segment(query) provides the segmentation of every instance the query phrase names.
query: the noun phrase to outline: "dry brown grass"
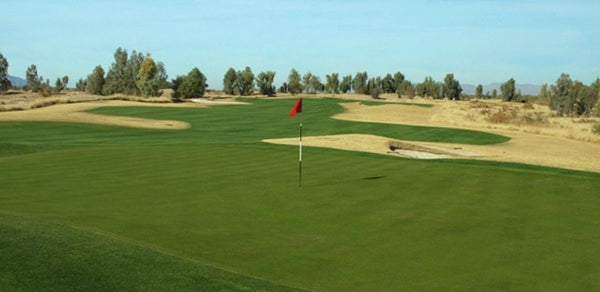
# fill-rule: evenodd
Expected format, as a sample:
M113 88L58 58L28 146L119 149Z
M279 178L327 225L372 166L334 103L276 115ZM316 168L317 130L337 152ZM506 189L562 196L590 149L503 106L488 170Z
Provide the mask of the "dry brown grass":
M535 104L512 103L495 100L447 101L426 99L418 97L409 102L418 103L431 104L434 108L401 107L390 105L371 107L357 104L345 106L349 111L338 117L342 119L362 119L374 122L385 122L420 125L429 125L487 130L503 130L560 137L589 142L600 142L600 136L594 133L592 127L595 121L600 122L600 118L594 118L576 119L558 116L546 106ZM405 102L399 98L397 101L389 100L395 102Z
M172 103L171 98L164 95L157 97L147 98L136 96L131 96L119 94L108 96L91 95L87 93L75 91L66 91L66 92L50 96L43 96L38 93L34 93L26 91L14 91L9 95L4 95L0 96L0 112L13 111L19 111L35 109L59 104L114 100L131 101L149 103Z
M488 122L497 124L499 123L506 124L511 123L514 119L516 115L516 111L509 110L505 107L503 107L503 108L492 113L491 111L482 111L479 113L486 115L487 115L487 119L486 119Z
M598 122L594 124L592 128L592 132L596 134L600 135L600 122Z

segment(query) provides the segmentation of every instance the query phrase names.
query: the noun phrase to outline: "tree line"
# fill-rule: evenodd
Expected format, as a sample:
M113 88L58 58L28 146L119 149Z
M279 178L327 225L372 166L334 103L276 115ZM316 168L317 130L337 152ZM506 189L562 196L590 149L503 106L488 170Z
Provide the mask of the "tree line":
M44 79L43 75L39 77L36 65L33 64L28 67L25 73L27 82L24 89L34 92L39 92L44 96L50 96L53 92L57 93L66 88L70 78L67 75L57 79L53 87L51 87L49 78ZM0 53L0 94L5 93L12 85L8 77L8 68L9 64L6 58Z
M562 73L555 82L549 89L547 84L543 84L538 95L540 98L549 99L549 105L551 109L556 110L559 115L576 116L589 116L591 115L600 116L600 78L598 78L588 86L577 80L572 80L568 74Z
M367 72L358 72L355 76L349 75L341 76L336 72L326 75L325 83L321 82L321 78L309 72L302 75L295 69L291 69L287 80L276 90L272 83L276 73L272 71L262 72L254 79L254 75L248 66L244 71L237 71L231 68L227 71L223 79L223 92L230 95L251 95L255 80L260 94L272 96L278 93L288 93L293 95L302 93L306 94L327 93L331 94L348 93L353 93L369 95L377 99L381 93L389 93L398 94L399 97L404 96L413 97L417 94L425 97L459 99L462 91L459 81L455 79L452 73L448 74L443 83L433 81L432 77L427 77L423 83L415 85L408 81L402 73L398 72L393 75L388 73L383 77L369 77Z
M412 97L417 96L443 99L457 100L465 97L459 81L455 78L453 73L448 73L442 81L437 81L428 76L422 82L415 84L405 78L401 72L389 73L382 77L369 77L367 72L359 72L354 75L341 76L336 72L326 75L323 83L320 77L308 72L302 75L295 69L291 69L286 81L278 88L273 84L276 72L266 71L255 75L249 66L242 70L230 68L225 72L223 79L223 93L230 95L248 96L254 94L256 88L261 95L273 96L280 92L291 95L325 93L331 94L350 93L365 94L377 99L381 93L396 94L400 97ZM79 79L75 89L93 94L103 95L122 94L148 97L161 95L163 89L173 88L172 98L176 100L203 97L207 87L205 75L195 66L187 75L177 76L169 82L164 63L155 61L149 53L145 55L134 50L129 55L126 49L118 48L114 54L114 61L106 73L100 64L84 79ZM572 80L568 74L562 73L553 85L543 84L537 98L546 101L551 109L556 110L559 115L576 116L600 115L600 77L588 86L577 80ZM474 98L501 98L506 101L526 101L516 86L516 81L511 78L500 85L500 93L495 89L484 94L482 84L477 85ZM26 89L42 93L50 88L50 81L38 75L37 68L33 63L26 71ZM0 52L0 93L5 92L11 86L7 76L8 62ZM69 81L67 75L56 80L53 92L59 92L65 88Z
M287 80L277 89L273 83L276 73L272 71L261 72L256 76L249 66L242 70L228 69L223 78L223 93L231 95L250 96L257 88L260 95L273 96L279 93L288 93L293 95L303 93L307 94L326 93L336 94L341 93L355 93L369 95L377 99L381 93L393 93L403 96L412 97L416 95L435 98L460 99L462 89L459 82L452 73L447 75L443 83L434 81L431 77L426 78L424 82L416 85L407 80L402 73L388 74L383 77L369 77L367 72L359 72L355 76L349 75L340 77L338 73L327 74L324 84L318 76L308 72L302 75L295 69L291 70ZM90 75L85 79L80 79L76 84L76 89L94 94L107 95L118 93L130 95L141 95L145 97L161 95L161 89L173 88L172 98L179 99L202 97L207 87L206 78L200 70L195 68L186 75L176 77L169 82L167 74L163 63L154 61L149 53L145 56L134 50L130 56L125 49L118 48L114 54L114 60L108 72L105 72L101 65L96 66Z

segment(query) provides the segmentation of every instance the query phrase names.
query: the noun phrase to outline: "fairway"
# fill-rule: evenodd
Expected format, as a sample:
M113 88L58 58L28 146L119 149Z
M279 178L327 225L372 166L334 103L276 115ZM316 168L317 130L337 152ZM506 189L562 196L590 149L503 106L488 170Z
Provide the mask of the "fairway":
M191 128L179 130L158 130L51 122L0 122L0 184L0 286L0 290L295 290L340 291L357 290L600 290L600 195L600 174L518 164L464 160L423 161L380 155L321 148L305 148L302 189L297 187L297 147L261 143L262 139L296 137L299 119L286 117L295 100L245 100L249 105L212 106L207 108L111 107L94 108L91 113L188 122ZM508 137L476 131L334 120L330 117L343 111L337 99L305 99L303 118L305 135L370 134L405 140L483 145L507 142Z

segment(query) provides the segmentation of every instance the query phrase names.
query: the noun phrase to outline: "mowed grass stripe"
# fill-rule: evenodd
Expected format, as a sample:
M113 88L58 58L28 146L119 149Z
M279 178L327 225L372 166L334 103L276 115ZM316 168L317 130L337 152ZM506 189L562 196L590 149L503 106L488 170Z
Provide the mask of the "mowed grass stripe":
M33 218L0 213L0 263L0 288L4 291L17 291L21 290L34 291L127 291L131 290L158 291L172 290L183 291L199 290L208 291L297 291L291 288L274 284L267 281L232 273L162 253L146 248L93 233Z

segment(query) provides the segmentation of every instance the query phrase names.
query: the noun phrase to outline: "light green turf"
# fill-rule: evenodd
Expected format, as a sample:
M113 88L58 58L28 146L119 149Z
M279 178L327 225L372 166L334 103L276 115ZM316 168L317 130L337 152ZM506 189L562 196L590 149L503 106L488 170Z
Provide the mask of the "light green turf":
M1 216L0 232L15 236L17 240L0 241L0 256L9 259L9 269L0 270L0 284L28 291L28 284L17 280L27 267L44 260L44 255L27 256L14 250L28 245L27 233L48 249L61 251L58 241L72 231L62 225L79 227L74 237L85 237L83 248L92 255L75 255L66 264L69 272L89 263L87 257L103 258L108 254L127 253L128 249L141 249L130 262L108 258L104 265L132 265L143 271L143 263L163 260L174 264L148 264L149 274L164 277L165 287L172 283L168 275L195 278L170 265L190 265L211 284L225 276L226 285L275 288L292 287L325 291L368 290L600 290L600 195L600 175L596 174L514 164L454 160L424 161L316 148L305 148L304 187L297 187L297 148L259 143L263 138L295 136L298 120L286 117L295 100L257 101L241 106L223 106L206 109L122 108L100 108L93 112L191 121L192 129L172 132L54 123L0 123L0 135L7 151L1 158L0 182L5 188L0 194L0 211L43 219L46 223L12 215ZM305 100L304 124L307 135L346 133L372 133L395 138L483 144L506 141L504 137L477 132L355 123L328 119L340 108L335 100ZM57 289L76 286L85 281L103 283L93 277L99 268L95 267L83 277L73 276L64 282L55 282ZM127 275L117 272L104 275L115 288ZM43 284L49 276L43 269L28 280ZM224 272L211 270L203 264L253 278L236 278ZM85 231L98 231L127 241L105 238ZM212 287L185 280L182 287ZM156 252L161 251L177 257L173 258ZM132 284L132 289L146 289Z

